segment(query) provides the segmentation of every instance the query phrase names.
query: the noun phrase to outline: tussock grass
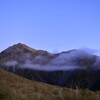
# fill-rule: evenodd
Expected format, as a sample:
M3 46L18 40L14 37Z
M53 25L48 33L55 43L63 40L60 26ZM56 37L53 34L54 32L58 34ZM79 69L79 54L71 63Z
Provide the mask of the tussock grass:
M79 90L81 89L73 90L74 89L63 88L59 87L46 84L33 81L29 80L24 78L11 73L0 68L0 100L100 100L100 92L93 92L86 89L87 90Z

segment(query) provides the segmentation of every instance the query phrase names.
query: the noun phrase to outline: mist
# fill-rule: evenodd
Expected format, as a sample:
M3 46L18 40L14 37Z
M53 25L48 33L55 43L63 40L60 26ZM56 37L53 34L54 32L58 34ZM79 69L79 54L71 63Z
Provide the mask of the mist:
M86 67L84 66L78 66L76 62L74 61L77 59L83 58L84 59L85 57L90 58L95 54L93 53L97 53L96 52L95 50L85 49L87 50L83 49L78 49L80 50L75 50L67 53L67 52L58 53L60 54L54 58L53 59L49 61L49 58L45 56L41 55L37 55L36 57L32 58L31 54L27 53L23 54L20 58L20 60L24 60L25 64L24 62L23 64L19 62L16 60L8 61L4 63L4 67L5 65L9 70L9 67L13 67L13 71L15 71L16 65L19 68L24 68L22 69L26 68L35 70L46 71L60 71L75 70L86 69ZM96 59L96 60L93 66L90 67L96 69L100 69L100 66L97 65L100 65L100 59L99 55ZM49 62L46 64L41 64L45 62Z

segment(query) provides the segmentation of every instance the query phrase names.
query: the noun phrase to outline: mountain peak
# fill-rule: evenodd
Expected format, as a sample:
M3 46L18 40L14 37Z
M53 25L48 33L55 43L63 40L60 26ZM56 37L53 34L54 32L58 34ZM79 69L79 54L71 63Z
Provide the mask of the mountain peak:
M9 47L5 50L2 52L9 53L13 53L16 52L14 53L19 52L27 51L30 52L36 52L36 50L26 45L21 43L18 43L14 45Z
M14 45L17 46L22 46L26 44L18 43Z
M27 49L36 50L26 45L21 43L18 43L12 46L11 47L23 49Z

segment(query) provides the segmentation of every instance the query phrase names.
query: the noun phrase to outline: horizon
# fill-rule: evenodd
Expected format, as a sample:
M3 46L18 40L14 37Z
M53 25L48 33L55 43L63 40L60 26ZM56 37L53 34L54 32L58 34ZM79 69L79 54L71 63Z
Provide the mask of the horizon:
M27 45L33 48L38 49L45 50L51 52L58 52L72 50L72 49L89 48L93 50L100 50L99 44L100 42L100 38L99 40L100 34L100 27L99 29L100 23L100 1L98 0L61 0L42 0L44 1L39 0L35 1L36 0L29 0L31 1L25 0L3 0L1 1L0 2L0 14L1 12L0 21L0 31L1 39L0 52L13 45L19 43L19 42Z
M64 51L53 51L51 52L47 50L41 49L39 49L33 48L25 44L21 43L16 43L18 44L12 44L14 45L9 46L5 49L2 51L8 50L6 49L10 49L8 48L11 47L15 46L15 45L19 47L19 45L21 45L25 46L26 49L28 47L34 50L41 50L46 51L52 54L61 53L67 52L70 51L75 51L83 53L87 53L87 54L100 56L100 50L93 49L89 48L84 48L72 49ZM1 50L0 54L2 52Z

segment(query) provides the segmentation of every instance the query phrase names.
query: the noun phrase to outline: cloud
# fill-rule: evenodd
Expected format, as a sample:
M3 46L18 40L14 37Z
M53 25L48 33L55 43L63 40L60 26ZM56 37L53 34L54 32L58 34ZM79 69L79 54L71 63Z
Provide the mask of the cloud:
M93 57L93 53L97 52L96 51L91 49L80 49L78 50L74 50L70 52L65 52L61 53L50 61L49 61L48 57L42 56L43 55L38 55L32 58L32 56L28 53L21 55L23 56L18 59L23 60L24 60L24 64L18 63L16 60L12 61L8 61L3 64L8 67L9 69L9 67L13 67L13 69L14 71L16 67L18 64L18 68L26 68L35 70L48 71L61 71L59 70L63 71L70 70L82 69L86 69L86 66L80 66L76 63L76 59L81 59L81 58L85 59L86 56L89 59ZM96 69L97 67L100 68L98 65L100 65L100 57L96 58L96 60L93 66L90 67L93 68L95 67ZM44 63L44 62L48 62L48 63L43 65L42 63L41 65L42 61ZM41 62L40 64L39 62L40 60Z
M8 61L3 64L5 67L6 65L7 71L11 66L14 73L16 67L18 64L18 62L14 60L10 61Z
M18 62L14 60L15 61L11 60L13 61L8 61L4 63L4 65L9 67L11 66L15 66L19 63Z
M20 68L26 68L35 70L46 71L63 71L72 70L81 69L85 69L83 67L77 66L48 66L46 65L42 66L38 64L34 64L26 63L21 65L20 64Z
M88 52L86 53L93 54L99 56L100 56L100 50L88 48L82 48L79 50L83 51Z

